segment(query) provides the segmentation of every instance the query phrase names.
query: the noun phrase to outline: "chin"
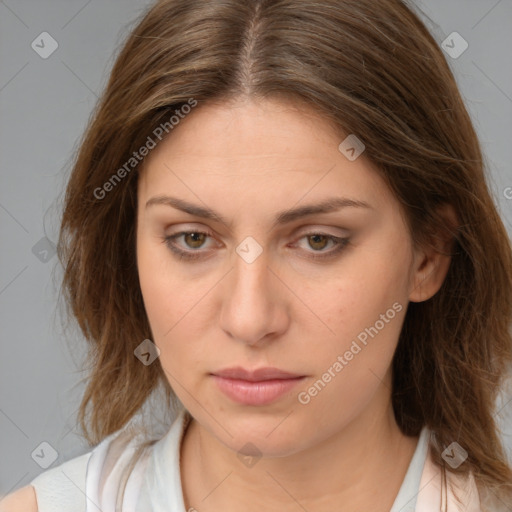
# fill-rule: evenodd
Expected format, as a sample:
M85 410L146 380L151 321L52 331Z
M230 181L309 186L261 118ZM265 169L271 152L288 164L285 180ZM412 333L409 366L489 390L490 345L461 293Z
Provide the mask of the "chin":
M281 412L274 414L256 412L244 414L236 413L224 416L221 422L232 435L232 438L220 427L213 425L215 435L227 446L235 452L244 452L244 448L249 451L256 449L267 457L283 457L300 451L302 442L304 442L304 427L292 419L293 415L289 409L286 413Z

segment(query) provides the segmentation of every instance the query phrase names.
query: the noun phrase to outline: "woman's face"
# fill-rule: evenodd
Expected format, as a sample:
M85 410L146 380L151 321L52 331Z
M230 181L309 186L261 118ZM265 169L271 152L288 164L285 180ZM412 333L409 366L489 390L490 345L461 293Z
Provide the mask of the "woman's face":
M343 140L326 121L310 110L283 102L268 101L198 106L150 154L140 177L138 195L137 254L140 285L155 344L160 348L160 363L176 395L204 429L234 451L250 443L267 456L283 456L311 447L349 426L372 421L389 413L390 367L408 303L416 286L417 257L397 201L363 154L353 161L352 151L342 153L338 146ZM255 376L257 383L218 377L222 370L237 367L251 371L267 366L297 375L297 379L260 381L277 375ZM315 214L316 206L331 200L339 205ZM189 205L195 212L182 211Z

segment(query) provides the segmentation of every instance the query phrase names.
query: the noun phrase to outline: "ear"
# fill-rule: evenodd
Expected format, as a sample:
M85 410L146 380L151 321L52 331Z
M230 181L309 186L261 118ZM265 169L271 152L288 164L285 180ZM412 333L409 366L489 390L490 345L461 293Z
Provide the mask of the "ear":
M438 292L442 285L446 276L451 262L452 252L455 240L450 232L454 232L458 224L457 216L452 206L448 204L444 204L438 208L438 215L443 219L443 223L438 224L438 230L434 234L429 245L414 250L414 261L412 270L413 274L411 282L411 288L409 299L412 302L420 302L428 300Z

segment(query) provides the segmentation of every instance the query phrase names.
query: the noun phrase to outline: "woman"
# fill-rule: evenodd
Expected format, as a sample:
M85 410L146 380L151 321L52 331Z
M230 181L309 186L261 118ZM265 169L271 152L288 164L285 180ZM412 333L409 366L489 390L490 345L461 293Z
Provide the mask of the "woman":
M232 511L274 510L471 511L511 510L512 478L494 418L494 402L511 361L512 261L510 243L487 188L479 143L449 67L435 41L412 10L401 0L218 1L162 0L150 10L128 38L114 66L109 82L84 138L68 186L59 244L69 304L91 346L93 369L79 414L84 433L94 450L44 473L3 502L4 510L121 510ZM176 420L161 439L150 439L133 419L159 385L166 391L166 409L177 396Z

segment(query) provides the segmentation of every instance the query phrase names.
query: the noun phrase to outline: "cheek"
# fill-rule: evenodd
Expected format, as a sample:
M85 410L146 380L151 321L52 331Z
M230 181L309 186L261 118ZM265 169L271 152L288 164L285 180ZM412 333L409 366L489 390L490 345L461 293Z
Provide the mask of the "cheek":
M184 291L178 274L170 268L170 256L165 254L165 251L158 241L150 240L148 236L143 235L138 239L137 248L137 261L140 286L147 315L155 342L159 348L165 350L164 341L170 338L179 319L185 315Z
M207 312L203 308L207 302L199 300L205 293L198 289L198 284L190 283L188 278L178 271L166 249L161 247L158 241L153 241L140 237L137 247L139 281L146 311L149 321L154 342L160 350L160 362L173 386L172 376L179 376L178 381L182 381L187 369L194 368L201 359L202 348L194 340L203 340L204 324L197 320L206 318Z
M325 398L332 393L331 399L342 395L344 400L360 399L364 401L363 395L378 386L388 370L394 354L407 308L407 258L406 251L394 254L386 248L379 251L365 251L347 265L334 284L328 289L323 297L318 296L318 310L326 313L325 320L331 331L318 346L319 350L315 356L318 362L316 367L321 380L320 387L327 381L331 391L325 394ZM385 251L389 252L387 257Z
M151 247L146 237L143 236L138 239L137 248L137 259L139 282L144 301L145 306L154 334L158 336L161 330L161 324L167 310L171 310L173 305L168 302L172 300L172 294L169 294L169 288L165 271L158 255L159 251L155 248Z
M317 310L326 312L326 322L333 332L332 338L345 341L355 339L358 335L376 324L378 330L389 332L394 326L394 335L398 335L399 331L396 327L399 310L405 309L407 302L407 286L406 263L398 258L393 262L381 260L369 261L364 261L360 258L345 269L335 286L331 286L326 294L319 301L320 305ZM361 337L364 342L364 333Z
M395 308L384 309L383 312L388 323L373 315L373 305L365 304L365 309L356 316L346 312L343 325L340 323L339 331L333 341L323 350L315 351L317 373L300 390L301 394L297 399L305 414L323 418L334 430L341 425L346 425L363 411L373 399L380 388L392 386L388 380L389 372L406 308L400 309L400 304L395 303ZM364 318L372 318L366 323Z

